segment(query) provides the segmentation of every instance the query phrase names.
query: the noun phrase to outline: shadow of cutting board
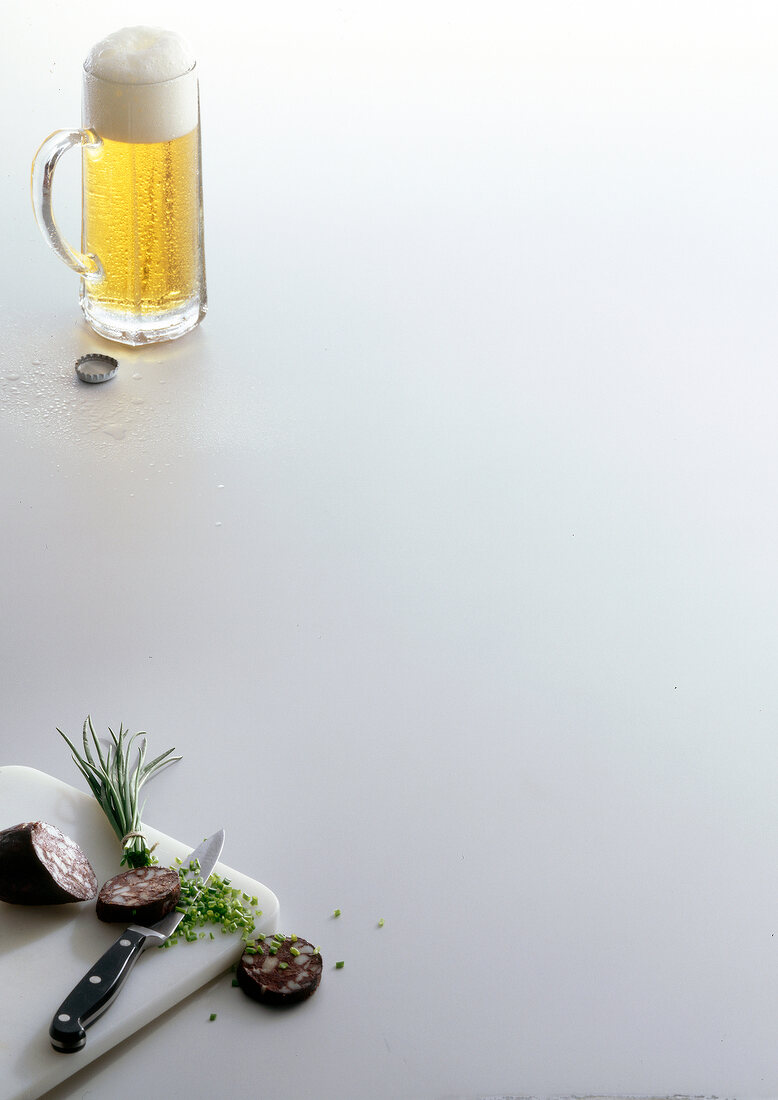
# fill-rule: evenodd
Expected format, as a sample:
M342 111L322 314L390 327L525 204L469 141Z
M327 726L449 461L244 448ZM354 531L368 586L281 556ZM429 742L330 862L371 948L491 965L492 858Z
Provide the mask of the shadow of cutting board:
M215 938L179 943L167 949L151 948L142 955L115 1003L88 1029L85 1049L68 1055L53 1051L47 1032L55 1010L74 985L118 935L121 927L97 921L93 902L35 907L0 904L0 988L8 1008L0 1034L0 1100L32 1100L65 1080L213 978L228 970L242 952L238 934L226 935L214 928ZM44 773L22 766L0 766L0 830L26 821L43 820L58 827L80 845L92 863L100 884L120 871L118 841L94 798ZM279 901L268 888L219 862L215 872L230 879L233 886L257 899L262 915L257 931L270 932L277 930ZM143 825L148 841L157 843L155 854L162 865L172 864L176 857L185 857L203 838L194 836L187 845ZM222 822L203 822L208 834L219 828Z

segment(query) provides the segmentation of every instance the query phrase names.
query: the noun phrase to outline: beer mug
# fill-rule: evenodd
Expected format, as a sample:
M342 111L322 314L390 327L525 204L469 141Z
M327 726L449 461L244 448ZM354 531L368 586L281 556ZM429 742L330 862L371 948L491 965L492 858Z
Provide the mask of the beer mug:
M193 329L204 317L207 306L204 258L198 76L196 62L181 38L158 28L134 27L115 32L92 49L84 63L82 78L82 129L56 131L43 142L32 164L32 195L34 211L43 235L56 254L81 277L80 304L87 321L98 334L131 346L176 338ZM81 252L70 246L60 234L52 209L52 184L58 159L72 147L82 149L82 223Z

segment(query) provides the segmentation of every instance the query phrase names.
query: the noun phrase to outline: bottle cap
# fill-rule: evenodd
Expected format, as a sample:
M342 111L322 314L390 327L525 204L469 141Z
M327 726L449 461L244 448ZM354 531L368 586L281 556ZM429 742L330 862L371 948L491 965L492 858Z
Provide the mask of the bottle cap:
M76 360L75 369L80 380L89 383L98 383L106 381L114 377L118 369L118 361L110 356L100 353L90 353Z

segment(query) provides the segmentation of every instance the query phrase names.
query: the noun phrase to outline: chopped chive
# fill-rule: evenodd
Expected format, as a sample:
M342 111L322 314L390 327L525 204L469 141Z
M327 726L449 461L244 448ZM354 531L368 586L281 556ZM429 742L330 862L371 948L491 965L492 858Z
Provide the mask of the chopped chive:
M384 918L380 918L378 922L378 927L383 927L385 922L384 923Z
M281 961L283 962L278 963L279 969L284 969L288 968L288 963Z
M290 953L294 956L296 957L300 955L300 950L294 947L290 947Z
M261 913L246 902L248 895L241 896L241 891L228 886L228 881L214 873L204 888L200 875L194 877L180 867L178 873L181 886L181 895L176 909L183 917L179 924L178 933L187 942L206 937L206 933L200 930L207 924L219 926L223 934L239 933L244 941L248 940L254 931ZM210 932L210 938L214 939L214 933ZM172 937L170 942L177 942Z
M338 909L335 909L333 913L333 917L337 918L341 916L341 909L337 908Z
M217 1014L215 1013L211 1013L209 1019L211 1022L215 1020L217 1018Z
M338 969L342 969L344 966L344 961L337 961L335 964L335 968Z

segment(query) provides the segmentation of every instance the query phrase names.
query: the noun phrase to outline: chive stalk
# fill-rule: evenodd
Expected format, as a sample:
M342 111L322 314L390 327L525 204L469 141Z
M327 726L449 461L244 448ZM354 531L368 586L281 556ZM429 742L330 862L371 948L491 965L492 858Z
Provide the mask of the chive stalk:
M63 731L57 730L71 750L73 760L83 775L121 843L123 852L121 863L133 867L145 866L158 862L147 845L141 830L141 817L143 806L139 806L139 795L143 784L168 765L180 760L181 756L172 756L172 748L146 763L147 734L141 733L131 734L120 724L118 736L109 728L111 740L106 750L102 748L92 725L91 717L87 715L82 732L83 753L79 751Z

